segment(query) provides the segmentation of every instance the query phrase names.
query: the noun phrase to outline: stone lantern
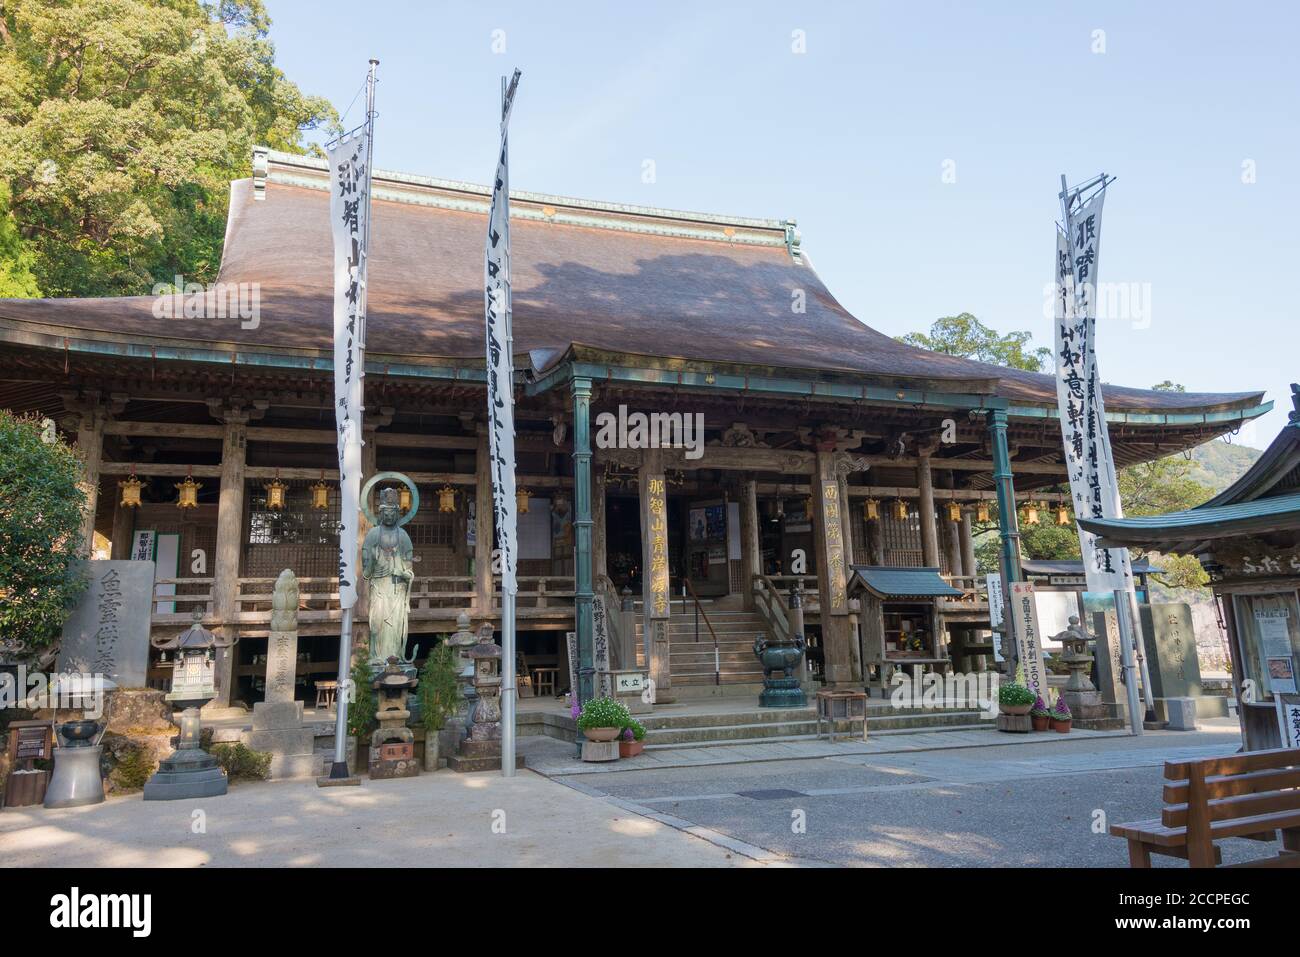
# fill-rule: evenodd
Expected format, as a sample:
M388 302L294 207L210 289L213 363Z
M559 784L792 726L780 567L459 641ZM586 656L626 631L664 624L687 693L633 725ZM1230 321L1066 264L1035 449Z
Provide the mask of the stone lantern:
M192 625L175 638L150 642L159 650L173 653L172 689L165 698L182 710L178 720L180 731L174 753L161 762L158 770L144 787L144 800L170 800L223 795L227 793L228 781L216 758L200 747L201 727L200 708L216 695L215 672L215 654L218 649L229 647L231 643L204 628L201 623L202 612L196 610Z
M455 771L499 770L502 765L501 726L501 678L500 673L502 650L493 640L494 630L491 625L485 623L479 627L478 642L466 650L465 654L473 664L473 675L470 680L476 696L470 716L470 736L461 743L460 754L448 758L448 766ZM516 767L523 767L523 758L516 757Z

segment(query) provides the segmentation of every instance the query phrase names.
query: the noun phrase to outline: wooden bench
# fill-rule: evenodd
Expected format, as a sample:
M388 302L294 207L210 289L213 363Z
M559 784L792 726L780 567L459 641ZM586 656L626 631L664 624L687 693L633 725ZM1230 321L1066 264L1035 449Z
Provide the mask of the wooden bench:
M1192 868L1217 867L1223 858L1215 842L1232 837L1272 842L1280 830L1282 849L1278 855L1231 866L1242 867L1300 867L1300 749L1280 749L1245 753L1229 757L1165 763L1162 816L1158 819L1110 826L1110 834L1127 839L1131 868L1150 868L1152 853L1186 859Z

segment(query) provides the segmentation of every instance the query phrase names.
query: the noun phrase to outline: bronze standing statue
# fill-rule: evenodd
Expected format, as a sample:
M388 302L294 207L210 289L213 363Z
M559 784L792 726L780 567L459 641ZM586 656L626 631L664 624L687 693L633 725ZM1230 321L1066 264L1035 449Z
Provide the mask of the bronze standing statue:
M410 587L413 577L413 549L410 537L399 524L399 510L397 489L386 488L381 491L378 512L378 523L367 532L362 547L362 573L369 583L368 592L371 660L387 661L392 656L404 662L408 630Z

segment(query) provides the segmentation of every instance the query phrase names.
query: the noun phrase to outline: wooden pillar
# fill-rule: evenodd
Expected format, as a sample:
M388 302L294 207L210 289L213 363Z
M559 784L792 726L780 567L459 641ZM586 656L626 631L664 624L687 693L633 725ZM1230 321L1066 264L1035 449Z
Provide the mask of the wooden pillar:
M849 613L846 586L846 557L840 501L840 486L833 443L827 443L817 451L811 492L814 508L814 537L817 550L817 570L825 682L828 687L850 687L853 681L853 637Z
M959 576L966 574L962 567L962 556L959 526L961 522L952 520L949 516L949 502L954 501L950 499L944 505L944 512L942 526L944 534L944 543L947 553L950 575ZM949 472L946 477L945 488L952 490L955 485L953 474Z
M111 545L110 558L114 560L128 560L130 556L135 517L135 508L125 507L120 504L120 496L115 488L110 485L110 489L114 496L114 509L111 536Z
M919 457L919 464L917 470L917 480L919 492L918 510L924 565L938 568L940 564L938 545L938 537L933 490L933 480L929 454L923 451Z
M103 431L108 412L93 405L87 405L80 412L77 433L76 445L81 454L85 471L82 485L86 498L81 530L82 538L81 554L85 558L93 555L93 540L98 503L100 476L103 453Z
M669 622L671 606L667 526L668 520L662 450L657 449L642 450L638 474L642 546L643 628L648 665L655 688L656 701L665 702L665 693L671 689Z
M220 415L225 424L223 439L213 579L214 613L221 623L223 637L233 644L218 651L216 657L216 678L217 694L212 703L212 707L229 707L232 701L234 678L234 664L237 658L239 630L236 622L244 516L247 411L228 409Z
M977 565L973 541L971 514L969 510L964 509L959 526L959 541L962 560L962 574L966 576L975 576L977 572Z
M742 485L742 495L740 505L743 588L744 596L744 606L747 610L754 608L753 577L761 573L761 543L757 502L756 481L752 478L747 478Z
M839 509L843 541L845 577L846 583L850 574L849 569L855 563L852 524L859 519L852 512L848 491L847 477L839 474ZM850 646L852 651L852 683L861 684L863 672L862 651L859 616L850 612L849 619L849 627L851 638Z
M493 508L489 438L485 428L480 428L476 453L475 518L475 546L474 553L475 597L473 601L473 616L479 618L490 617L493 612L493 595L494 585L492 572L493 528Z

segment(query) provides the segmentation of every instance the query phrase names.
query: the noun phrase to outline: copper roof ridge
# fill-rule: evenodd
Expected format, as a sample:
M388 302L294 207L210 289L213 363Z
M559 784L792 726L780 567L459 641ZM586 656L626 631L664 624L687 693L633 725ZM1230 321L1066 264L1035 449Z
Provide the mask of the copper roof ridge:
M786 247L798 259L800 238L796 219L757 218L618 203L512 189L510 195L512 202L527 204L510 212L521 219L752 245ZM486 214L491 196L490 186L473 183L375 168L375 199L420 206L429 206ZM328 163L322 158L284 152L259 146L254 148L254 195L263 199L267 182L324 190ZM647 224L633 225L637 220L657 221L660 225Z

